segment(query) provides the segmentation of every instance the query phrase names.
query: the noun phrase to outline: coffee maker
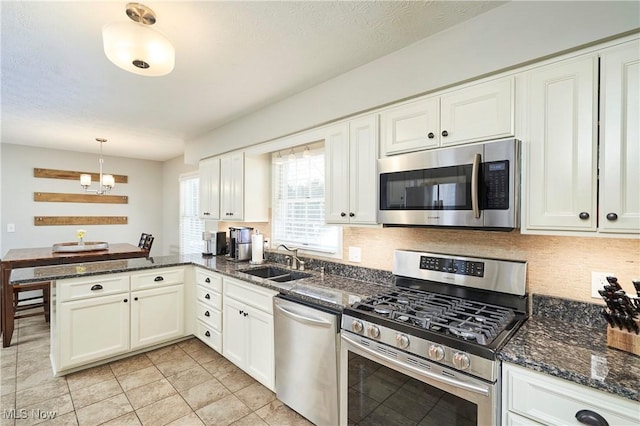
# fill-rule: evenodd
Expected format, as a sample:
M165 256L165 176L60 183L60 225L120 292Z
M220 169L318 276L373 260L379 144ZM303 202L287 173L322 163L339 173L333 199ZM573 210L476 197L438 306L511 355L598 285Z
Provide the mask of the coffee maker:
M229 253L230 260L237 261L245 261L250 260L252 255L251 244L251 231L254 229L250 227L229 227L230 244Z
M226 232L206 232L206 231L202 233L202 238L204 241L204 247L203 256L208 256L221 255L226 254L227 247L226 240Z

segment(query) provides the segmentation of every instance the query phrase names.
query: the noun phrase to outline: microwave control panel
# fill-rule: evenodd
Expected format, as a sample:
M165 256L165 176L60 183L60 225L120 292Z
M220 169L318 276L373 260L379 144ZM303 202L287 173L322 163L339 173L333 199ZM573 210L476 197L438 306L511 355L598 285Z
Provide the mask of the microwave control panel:
M494 209L496 210L509 208L509 160L499 161L484 163L485 198L485 209Z
M420 256L420 269L443 272L478 277L484 277L484 262L476 261L471 261L459 259L447 258L428 256Z

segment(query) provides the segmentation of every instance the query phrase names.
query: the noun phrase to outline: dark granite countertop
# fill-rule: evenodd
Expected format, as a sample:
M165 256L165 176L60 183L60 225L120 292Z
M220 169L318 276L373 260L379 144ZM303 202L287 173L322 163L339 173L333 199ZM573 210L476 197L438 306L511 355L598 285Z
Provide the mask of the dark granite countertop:
M195 265L231 277L239 279L292 296L303 301L336 309L340 309L362 298L371 296L384 290L390 283L386 275L374 270L368 271L364 268L360 268L360 279L350 278L332 273L321 274L318 270L306 270L310 277L282 283L256 277L242 272L258 265L251 265L247 262L233 262L222 256L207 258L197 254L193 255L180 255L93 262L18 269L12 270L11 283L15 284L39 281L48 281L112 273L131 272L149 269L189 265Z
M581 314L574 315L576 322L566 321L569 311L577 307L575 302L568 301L563 304L562 299L538 298L538 304L534 296L534 315L529 318L516 334L500 352L499 359L508 362L632 400L640 401L640 357L606 346L606 327L604 321L599 318L598 312L601 307L594 305L581 308ZM554 310L560 317L554 316L545 306ZM586 317L593 318L591 325Z

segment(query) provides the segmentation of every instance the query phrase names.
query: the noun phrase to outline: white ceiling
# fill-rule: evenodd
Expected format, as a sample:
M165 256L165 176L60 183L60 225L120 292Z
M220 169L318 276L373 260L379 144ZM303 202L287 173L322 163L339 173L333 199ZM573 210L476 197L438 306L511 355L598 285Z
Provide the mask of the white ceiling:
M128 20L125 14L126 1L95 2L91 1L1 1L1 142L84 152L99 152L96 136L110 140L104 147L104 154L163 161L183 154L185 141L214 129L223 124L290 96L505 3L493 1L357 1L353 2L339 1L145 1L156 13L158 21L154 27L170 39L176 48L176 66L171 74L161 77L143 77L123 71L108 61L102 49L101 28L108 23Z

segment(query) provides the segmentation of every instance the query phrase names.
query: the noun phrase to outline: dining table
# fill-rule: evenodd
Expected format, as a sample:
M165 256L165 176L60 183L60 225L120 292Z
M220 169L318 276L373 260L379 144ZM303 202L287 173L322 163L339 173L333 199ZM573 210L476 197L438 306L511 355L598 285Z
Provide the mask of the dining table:
M36 248L24 248L10 249L2 259L0 263L1 278L0 293L0 304L2 311L0 315L3 347L10 346L14 328L14 319L15 313L14 309L13 290L10 280L12 269L67 264L136 258L149 257L149 251L128 243L109 243L107 248L97 250L75 251L54 251L53 246Z

